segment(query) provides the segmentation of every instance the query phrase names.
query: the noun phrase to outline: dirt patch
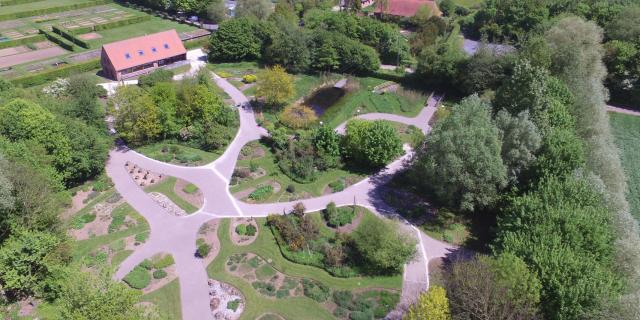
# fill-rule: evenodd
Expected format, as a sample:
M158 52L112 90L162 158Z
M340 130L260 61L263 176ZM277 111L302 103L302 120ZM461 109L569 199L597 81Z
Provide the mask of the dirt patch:
M223 319L234 320L239 318L245 307L245 299L239 290L228 284L212 279L208 280L210 300L210 307L215 319ZM229 307L236 301L240 301L235 311Z
M92 222L87 223L80 229L69 229L68 234L78 240L85 240L95 236L105 235L109 233L109 226L112 220L112 211L116 208L124 203L124 201L119 194L114 194L113 199L116 201L107 201L96 204L89 213L97 215ZM126 228L137 224L137 221L128 216L127 216L121 228Z
M0 57L2 57L9 56L26 52L30 51L30 49L25 46L16 46L18 47L13 47L2 49L0 49Z
M184 191L185 187L190 184L189 182L181 179L177 179L174 188L174 192L181 198L185 200L195 207L200 208L202 207L204 202L204 198L203 194L199 188L195 193L188 193Z
M254 242L257 237L259 232L259 228L257 226L257 222L252 218L239 218L232 220L229 231L231 240L234 245L243 246L248 245ZM246 225L251 224L256 228L256 233L252 236L244 235L240 235L235 231L237 226L242 224Z
M273 299L300 296L304 295L300 279L288 276L282 273L273 267L270 260L265 260L261 257L253 253L241 253L230 256L226 264L226 269L228 273L241 278L250 283L255 290L260 294L266 297Z
M144 187L153 185L159 183L162 179L166 178L164 175L153 172L149 170L146 170L128 161L125 163L125 167L129 174L132 178L139 186Z
M65 219L73 215L86 206L86 201L91 193L94 191L90 190L86 190L88 191L79 190L72 198L72 203L71 207L64 211L62 215L62 219Z
M274 180L270 180L265 184L268 184L272 186L273 188L273 194L274 194L278 193L281 189L281 185L277 182Z
M77 37L83 40L90 40L99 39L103 37L100 34L94 32L83 34L82 34Z
M0 68L2 68L30 62L35 61L42 60L66 54L67 51L59 47L46 48L48 49L36 50L13 55L2 57L0 57Z
M214 219L216 220L211 220L201 226L198 235L198 239L202 239L203 241L211 246L210 254L202 260L205 267L209 265L215 258L218 254L220 250L220 243L217 235L219 224L219 219Z
M23 317L31 316L39 303L38 301L32 298L27 298L29 299L25 299L18 302L19 307L18 316Z
M48 41L40 41L42 42L38 42L34 43L34 46L38 49L44 49L51 48L56 46L57 45L52 42Z
M243 147L239 156L239 160L250 159L257 159L265 156L266 153L265 150L260 144L256 143L250 143L243 146Z
M252 192L256 190L256 188L254 187L250 187L250 188L242 190L238 192L233 193L234 197L237 199L244 199L248 197Z
M322 195L328 195L333 193L332 187L331 189L329 186L325 186L324 190L323 191Z
M165 195L161 193L157 192L150 192L148 194L150 198L172 215L177 216L186 216L187 212L181 208Z

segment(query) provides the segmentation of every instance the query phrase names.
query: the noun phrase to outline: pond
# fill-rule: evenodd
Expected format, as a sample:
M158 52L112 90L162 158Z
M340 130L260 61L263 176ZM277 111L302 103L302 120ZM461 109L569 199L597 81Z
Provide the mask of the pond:
M327 86L317 90L303 102L304 105L309 107L314 110L317 116L323 115L329 108L337 103L345 94L345 90L331 86Z

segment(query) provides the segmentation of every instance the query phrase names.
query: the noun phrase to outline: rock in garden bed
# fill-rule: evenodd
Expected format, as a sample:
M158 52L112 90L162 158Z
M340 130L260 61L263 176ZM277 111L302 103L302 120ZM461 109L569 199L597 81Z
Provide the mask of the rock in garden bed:
M125 164L125 168L129 174L132 178L139 186L144 187L156 184L166 177L165 176L145 169L131 162L127 161Z
M172 201L165 195L161 193L155 192L151 192L147 194L157 203L168 212L172 215L177 216L185 216L187 215L186 211L181 208Z
M243 296L239 290L229 284L212 279L208 279L211 311L215 319L221 319L234 320L239 318L245 307L245 301Z

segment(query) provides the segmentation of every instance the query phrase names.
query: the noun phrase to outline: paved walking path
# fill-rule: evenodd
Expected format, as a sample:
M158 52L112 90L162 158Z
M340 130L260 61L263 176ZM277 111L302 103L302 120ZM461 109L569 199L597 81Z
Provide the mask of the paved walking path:
M607 111L612 112L630 115L636 116L640 116L640 111L633 110L624 108L607 105Z
M356 116L357 119L370 120L387 120L416 126L422 130L424 134L428 134L430 130L429 122L436 110L436 107L439 101L432 96L428 98L427 104L416 117L412 118L394 114L382 113L369 113ZM343 134L345 133L345 129L347 122L345 121L336 128L336 132Z
M169 164L154 160L122 146L111 151L106 170L117 190L131 206L148 220L151 230L149 239L119 266L114 278L121 279L143 260L158 252L167 252L174 256L179 277L183 319L213 319L210 309L207 281L208 276L201 260L195 257L196 247L195 243L199 227L209 219L244 216L263 217L271 213L289 212L295 203L248 204L235 199L229 192L229 181L241 149L248 142L268 133L258 125L245 95L227 81L213 74L214 81L240 106L240 128L236 136L223 155L210 164L199 167L186 167ZM197 185L204 195L204 205L197 213L183 217L172 216L151 199L131 178L125 168L127 161L143 168L182 179ZM339 206L355 204L367 207L377 214L385 216L396 216L392 209L386 205L376 188L388 182L394 173L403 168L412 151L405 146L406 154L376 174L338 193L295 202L303 202L309 212L323 209L331 200ZM406 222L403 227L415 233L418 240L417 257L405 267L402 303L410 303L417 293L428 288L428 261L445 255L455 249L451 246L433 239ZM367 117L380 118L416 125L425 132L429 131L428 121L433 113L435 105L431 100L417 118L396 117L391 115L374 114ZM192 68L194 74L198 69Z

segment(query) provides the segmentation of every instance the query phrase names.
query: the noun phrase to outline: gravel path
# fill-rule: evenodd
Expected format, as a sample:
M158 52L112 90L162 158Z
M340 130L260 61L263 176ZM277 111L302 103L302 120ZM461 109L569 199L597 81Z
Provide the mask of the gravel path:
M122 145L111 151L106 170L117 190L131 206L147 219L150 225L151 233L147 242L138 249L119 266L114 278L121 279L144 259L160 252L167 252L174 256L179 277L183 319L214 319L209 307L208 277L200 259L195 257L195 244L199 226L211 219L244 216L263 217L269 214L289 211L295 202L264 204L249 204L238 201L230 194L228 184L241 148L247 143L267 134L265 130L257 125L252 111L248 106L246 96L226 80L212 73L216 84L229 94L235 103L246 107L240 107L240 128L237 135L222 156L210 164L199 167L185 167L165 163L148 158ZM183 217L178 217L168 214L140 188L132 180L125 168L127 161L152 171L180 178L198 186L204 196L204 205L197 213ZM377 188L390 180L393 174L402 168L413 152L405 145L405 155L374 175L337 193L302 201L309 212L324 208L331 200L339 206L357 204L366 207L381 216L397 216L377 192ZM402 303L411 303L418 293L428 287L428 260L444 256L456 248L433 239L405 221L404 227L419 239L416 258L405 267ZM374 119L384 119L415 125L425 132L429 131L428 121L435 110L435 102L431 100L416 119L383 114L361 115ZM190 72L198 71L193 68Z

